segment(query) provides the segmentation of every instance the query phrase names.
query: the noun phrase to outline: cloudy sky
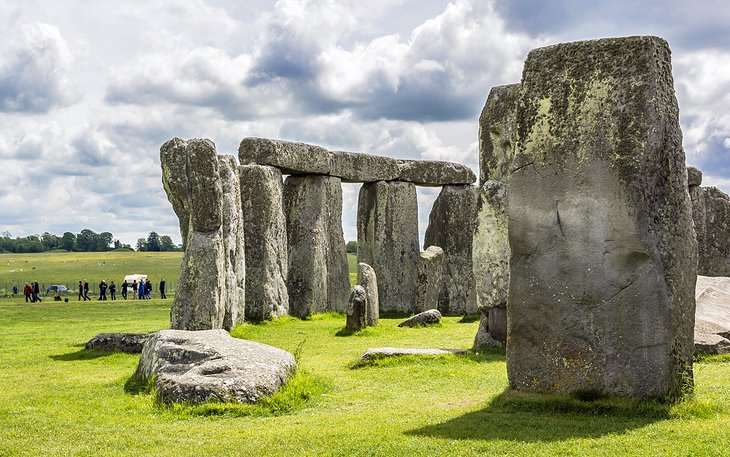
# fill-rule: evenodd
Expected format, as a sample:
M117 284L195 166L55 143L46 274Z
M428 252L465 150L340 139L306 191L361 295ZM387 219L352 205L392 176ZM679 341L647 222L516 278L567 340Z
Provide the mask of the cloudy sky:
M666 37L673 49L674 72L688 162L704 170L706 182L730 192L730 10L724 0L636 2L625 0L585 3L578 0L543 1L431 0L243 0L149 0L141 1L5 0L0 3L0 213L0 231L20 235L81 230L110 231L129 244L152 229L180 240L177 222L160 184L159 145L171 137L206 137L214 140L220 153L233 153L244 136L268 136L316 143L335 148L409 158L445 159L466 163L477 171L477 117L491 86L519 81L524 57L531 48L556 42L620 35L652 34ZM346 239L354 239L357 186L346 184L343 219ZM419 192L422 233L436 191L428 189Z

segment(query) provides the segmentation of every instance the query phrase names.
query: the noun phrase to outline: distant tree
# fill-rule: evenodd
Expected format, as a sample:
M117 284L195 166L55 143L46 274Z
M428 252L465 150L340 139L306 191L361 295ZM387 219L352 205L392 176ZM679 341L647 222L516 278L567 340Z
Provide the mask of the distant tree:
M77 250L85 252L95 251L97 247L97 234L93 231L89 229L84 229L77 235L76 240Z
M67 251L73 251L76 247L76 235L70 232L65 232L61 239L61 248Z
M40 238L42 244L45 250L50 250L55 249L60 247L60 241L59 237L55 235L48 232L44 232Z
M147 241L143 238L139 238L137 241L136 246L136 250L141 252L142 251L147 251Z
M108 251L113 241L113 234L109 232L103 232L98 234L96 238L96 251Z
M357 241L348 241L346 245L346 252L348 253L357 254L358 245Z
M170 236L164 235L160 237L160 250L166 252L176 251L177 247L173 242Z
M160 241L160 236L154 231L149 233L146 244L146 250L149 251L158 252L161 250Z
M113 243L114 250L115 249L120 249L122 247L122 243L117 239L115 239Z

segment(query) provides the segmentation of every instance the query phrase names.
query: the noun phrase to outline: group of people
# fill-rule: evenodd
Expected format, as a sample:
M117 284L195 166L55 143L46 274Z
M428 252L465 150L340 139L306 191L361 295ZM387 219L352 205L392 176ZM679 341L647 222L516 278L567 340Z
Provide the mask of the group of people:
M40 288L38 282L33 282L31 283L26 283L23 290L25 298L25 303L29 302L33 303L42 301L40 297ZM16 294L17 292L17 287L14 287L13 293Z
M127 300L131 289L131 299L152 299L152 292L153 288L150 279L139 281L139 284L135 279L131 284L125 279L121 285L121 295L123 299ZM113 280L108 285L104 279L99 283L99 295L98 300L116 300L116 295L117 287ZM92 300L88 295L89 285L88 281L79 281L78 290L78 300ZM160 299L166 299L166 283L163 278L159 284ZM110 294L107 299L107 292Z

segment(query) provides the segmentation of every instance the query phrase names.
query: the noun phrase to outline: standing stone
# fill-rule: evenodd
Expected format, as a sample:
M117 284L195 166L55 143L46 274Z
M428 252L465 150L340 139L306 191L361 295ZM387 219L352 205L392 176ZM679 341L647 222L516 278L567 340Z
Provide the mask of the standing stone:
M181 231L184 237L185 251L182 262L180 278L171 309L171 328L189 330L221 329L225 327L226 301L224 294L226 282L226 267L223 228L224 211L221 203L223 192L219 171L219 163L214 144L209 140L199 139L185 140L176 137L162 145L160 152L163 186L180 220Z
M347 330L354 332L361 330L367 326L367 318L368 298L366 290L361 285L355 285L352 289L349 299L347 310L346 326Z
M418 272L416 294L416 302L414 312L419 313L430 309L434 309L438 307L438 303L439 295L442 289L443 275L444 253L440 247L436 246L429 246L426 250L420 253L418 268Z
M444 271L438 307L443 315L458 315L473 314L477 311L472 259L473 236L476 207L476 188L470 185L449 185L443 187L432 208L425 236L425 245L432 245L442 247L444 254Z
M716 187L701 187L701 171L690 168L688 170L690 180L689 193L692 203L694 225L698 246L698 274L708 276L730 276L730 197ZM696 174L690 170L697 170Z
M284 210L286 215L288 246L288 278L289 308L290 314L302 318L308 318L313 312L334 311L344 312L347 305L349 292L349 279L346 249L341 221L342 205L341 183L339 178L318 175L288 176L284 188Z
M246 319L255 323L287 314L289 306L286 283L288 263L286 225L282 200L283 186L281 172L274 167L255 165L243 165L239 167L240 188L244 231L246 267L245 273Z
M563 393L586 392L642 398L676 399L692 388L692 365L697 247L693 234L684 155L672 79L669 46L657 37L631 37L561 44L531 51L526 61L517 113L517 140L508 198L508 224L511 253L508 317L507 367L510 386L518 390Z
M374 326L378 325L379 319L379 303L377 279L375 271L370 265L360 262L358 265L358 285L362 286L365 290L367 295L367 303L366 322L367 326Z
M492 88L479 118L479 135L480 185L489 180L493 180L505 182L510 173L514 151L513 144L515 129L515 118L516 106L519 95L520 84L511 84Z
M224 328L231 329L236 325L244 322L245 314L245 255L244 232L242 218L240 185L237 170L236 157L219 155L219 172L222 188L222 197L221 201L223 214L222 236L225 255L225 287L223 291L225 313L224 320Z
M358 209L358 260L372 266L378 276L378 289L380 313L410 313L414 307L416 292L417 266L419 255L418 214L415 184L397 181L389 182L379 181L374 183L363 184L359 194Z
M474 347L485 345L505 345L507 329L506 313L509 283L509 260L510 256L507 221L507 184L499 181L487 180L480 186L472 253L477 305L481 320Z

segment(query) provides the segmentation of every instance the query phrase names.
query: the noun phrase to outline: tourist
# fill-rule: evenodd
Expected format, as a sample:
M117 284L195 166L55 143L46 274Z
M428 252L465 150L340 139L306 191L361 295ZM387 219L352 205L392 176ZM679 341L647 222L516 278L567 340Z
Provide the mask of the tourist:
M32 302L40 302L42 301L40 297L40 289L39 284L37 281L32 284Z
M166 299L165 289L166 287L166 283L164 279L164 278L160 281L159 285L160 297L162 299Z
M136 298L138 290L138 284L136 280L133 280L132 286L133 292L132 299Z
M18 286L16 285L14 285L12 289L12 294L14 298L18 293Z
M152 297L152 284L150 280L148 279L147 278L145 285L145 296L147 299L151 299Z
M82 301L83 298L85 302L85 300L83 290L83 285L82 281L79 281L78 286L78 301Z
M144 299L145 297L145 285L143 281L140 281L140 282L137 288L138 294L138 299Z
M26 283L24 287L25 302L31 302L32 288L30 284L28 283Z
M105 301L107 299L106 294L107 286L106 281L102 280L99 285L99 290L100 294L98 300L103 301L101 300Z
M128 299L127 298L129 283L124 279L121 288L121 294L124 300Z
M111 283L109 287L110 295L111 300L116 300L115 291L116 293L116 286L113 280Z
M89 301L91 300L89 296L88 295L89 289L89 285L88 281L84 281L83 288L84 294L83 292L84 301L88 300Z

